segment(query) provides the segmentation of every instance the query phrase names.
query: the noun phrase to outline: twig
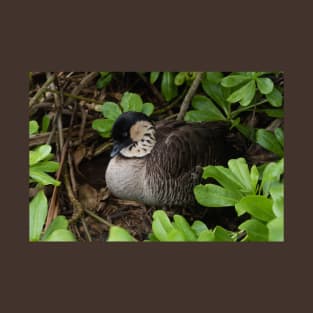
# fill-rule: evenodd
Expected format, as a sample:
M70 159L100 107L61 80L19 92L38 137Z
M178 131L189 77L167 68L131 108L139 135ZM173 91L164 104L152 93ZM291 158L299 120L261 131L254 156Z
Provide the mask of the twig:
M64 173L64 182L67 193L67 195L73 207L73 213L71 218L68 223L72 223L78 220L82 215L84 210L81 204L76 198L73 192L72 188L70 184L69 173L68 169L66 166Z
M37 101L42 95L46 90L46 89L53 81L55 77L55 74L54 74L50 76L42 86L31 99L29 102L29 108L31 108Z
M137 74L151 90L153 93L157 98L160 103L164 103L165 102L161 94L155 86L149 82L147 78L141 73L139 72L137 72Z
M72 95L77 96L82 89L91 81L96 77L98 76L98 72L91 72L91 73L85 76L81 81L79 85L75 86L71 93ZM65 107L71 104L73 100L72 98L68 98L65 103Z
M83 224L84 231L85 231L88 242L92 242L92 239L90 234L88 230L87 223L86 225L85 219L83 216L81 219L82 226Z
M183 93L176 98L173 102L166 106L158 110L154 111L152 115L158 115L164 113L168 111L174 107L182 100L186 93L186 91L183 92Z
M114 226L114 225L105 220L93 212L88 209L83 210L89 215L98 221L104 224L109 227Z
M184 117L188 109L191 99L196 91L200 83L203 73L204 72L198 72L195 79L189 89L180 108L179 115L178 113L177 120L183 120Z

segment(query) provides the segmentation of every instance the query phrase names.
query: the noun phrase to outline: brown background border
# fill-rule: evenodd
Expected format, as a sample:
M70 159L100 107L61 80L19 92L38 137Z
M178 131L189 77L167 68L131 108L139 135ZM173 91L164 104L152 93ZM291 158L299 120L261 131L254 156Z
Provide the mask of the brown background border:
M311 195L311 169L299 169L312 163L312 139L308 142L304 136L311 132L312 114L311 94L312 47L308 46L312 38L311 8L297 0L297 6L291 6L284 2L264 1L237 1L231 4L215 2L193 1L187 5L179 1L164 1L164 7L148 1L117 2L113 4L94 1L81 6L75 1L45 3L38 1L23 3L11 3L2 9L1 27L2 49L1 97L2 171L2 239L3 251L1 256L3 304L12 312L31 310L35 312L78 312L99 310L160 312L179 311L193 312L197 310L224 312L247 312L302 311L308 304L312 289L305 286L312 273L311 239L312 204L306 201L305 195ZM286 242L279 244L110 244L27 244L28 221L27 192L28 159L27 130L27 75L28 70L39 71L74 71L105 70L109 71L194 70L214 71L251 70L285 70L286 126Z

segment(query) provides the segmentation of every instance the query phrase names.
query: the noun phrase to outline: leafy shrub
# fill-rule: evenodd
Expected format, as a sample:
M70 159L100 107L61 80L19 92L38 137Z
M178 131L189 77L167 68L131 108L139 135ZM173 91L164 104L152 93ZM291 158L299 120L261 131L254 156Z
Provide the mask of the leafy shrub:
M138 112L142 112L148 116L152 114L154 110L154 104L147 102L148 103L143 103L141 96L135 93L125 92L122 97L120 104L113 102L108 101L103 103L101 107L101 112L105 118L97 119L93 121L92 126L96 131L98 131L101 136L105 138L110 138L111 134L112 127L115 121L119 116L123 112L133 111Z
M156 210L153 214L152 231L147 242L184 242L193 241L191 242L199 241L197 242L206 241L204 242L217 241L232 242L237 240L237 234L227 230L220 226L216 226L213 230L208 229L204 223L200 221L194 221L191 226L183 216L177 214L173 216L173 221L172 223L164 210ZM132 242L137 241L126 230L118 226L112 226L109 232L109 236L107 241L111 242L116 241L125 241Z
M108 72L99 72L100 76L97 81L96 83L96 87L99 89L103 89L104 88L108 85L109 85L112 80L112 73Z

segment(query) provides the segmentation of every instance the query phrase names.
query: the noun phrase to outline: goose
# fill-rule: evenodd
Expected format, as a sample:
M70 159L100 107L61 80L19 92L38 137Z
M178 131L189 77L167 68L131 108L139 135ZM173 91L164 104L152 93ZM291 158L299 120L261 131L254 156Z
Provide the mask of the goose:
M174 120L166 120L155 122L142 113L136 112L125 112L118 117L112 128L113 147L110 156L111 157L106 170L105 176L107 187L115 197L127 200L132 200L156 207L193 207L197 205L193 192L193 188L202 181L202 167L208 165L224 165L228 157L227 133L229 132L229 124L224 122L203 122L199 123Z

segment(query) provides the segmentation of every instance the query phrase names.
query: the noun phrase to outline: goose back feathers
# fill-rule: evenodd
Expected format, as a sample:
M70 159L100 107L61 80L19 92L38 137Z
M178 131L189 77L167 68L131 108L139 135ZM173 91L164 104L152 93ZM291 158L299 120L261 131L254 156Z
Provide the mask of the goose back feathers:
M111 153L112 157L106 171L106 182L108 187L114 195L122 199L135 200L146 204L160 207L165 206L195 206L196 202L193 193L193 187L201 182L202 172L202 167L208 165L224 164L228 157L227 152L228 148L226 138L229 128L227 123L187 123L183 121L161 121L154 124L143 113L128 112L121 115L114 124L112 131L114 146Z

